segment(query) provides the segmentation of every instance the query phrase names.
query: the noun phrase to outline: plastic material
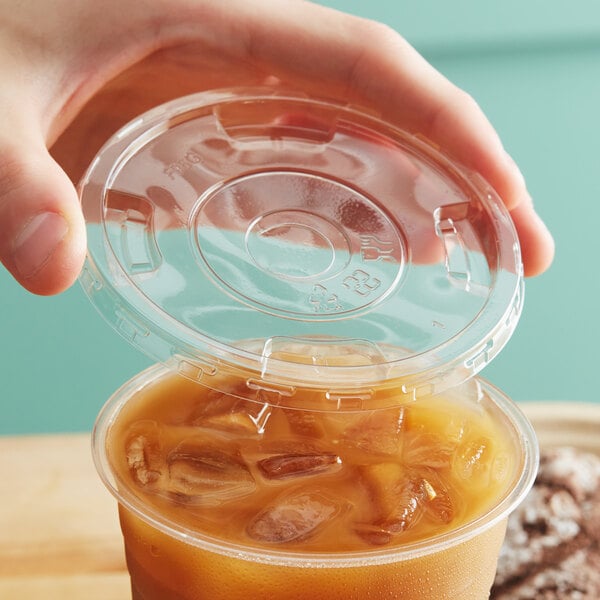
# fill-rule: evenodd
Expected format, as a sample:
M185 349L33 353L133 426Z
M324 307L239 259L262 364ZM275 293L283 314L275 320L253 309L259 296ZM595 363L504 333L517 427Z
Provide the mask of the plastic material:
M519 246L512 222L499 197L481 178L450 161L432 145L355 108L267 89L215 91L182 98L146 113L120 131L105 145L81 182L81 201L88 225L89 255L82 277L83 287L101 313L122 335L151 356L206 384L224 368L255 371L259 380L284 389L327 382L326 393L338 396L351 387L354 395L403 380L402 393L414 396L450 388L474 375L498 353L515 328L522 306L522 272Z

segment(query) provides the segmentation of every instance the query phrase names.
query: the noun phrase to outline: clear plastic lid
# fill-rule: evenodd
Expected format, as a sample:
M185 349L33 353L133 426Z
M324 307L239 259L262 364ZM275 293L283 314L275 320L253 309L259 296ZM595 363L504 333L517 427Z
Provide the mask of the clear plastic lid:
M493 358L511 335L521 311L523 280L519 244L511 219L495 191L480 177L456 164L429 143L350 106L264 89L214 91L186 97L149 111L122 129L103 147L81 182L80 195L88 230L88 259L81 278L85 291L106 319L126 338L149 355L203 382L223 371L251 370L258 380L288 389L298 385L319 387L333 396L352 395L400 380L403 394L433 393L467 380Z

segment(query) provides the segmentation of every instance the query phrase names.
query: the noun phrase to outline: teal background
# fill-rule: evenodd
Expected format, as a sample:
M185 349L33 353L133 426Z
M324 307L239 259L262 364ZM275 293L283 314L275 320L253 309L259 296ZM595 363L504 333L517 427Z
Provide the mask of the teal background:
M537 208L556 238L557 256L549 273L527 281L525 307L518 329L501 355L484 371L484 375L518 401L537 400L600 401L596 381L599 371L597 345L600 335L599 307L600 207L600 4L595 0L506 0L496 3L469 0L408 2L332 0L320 3L385 22L403 34L439 70L474 96L499 132L507 148L519 164L527 180ZM3 269L0 273L0 434L89 430L101 405L117 387L151 362L126 343L97 314L78 285L56 298L38 298L23 291Z

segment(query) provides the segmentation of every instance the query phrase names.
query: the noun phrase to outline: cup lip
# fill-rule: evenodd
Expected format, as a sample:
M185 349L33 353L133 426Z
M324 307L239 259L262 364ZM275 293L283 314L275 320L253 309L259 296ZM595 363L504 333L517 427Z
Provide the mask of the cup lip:
M534 484L539 462L539 448L536 435L532 425L519 406L496 387L484 379L478 378L483 388L491 393L490 398L507 419L514 429L522 454L521 470L513 486L490 512L433 539L429 538L408 544L384 549L340 552L304 552L259 548L230 542L189 529L160 515L159 511L148 506L143 507L140 499L126 487L120 490L107 456L105 442L109 430L123 406L134 391L171 372L164 364L154 364L131 379L114 392L99 412L92 431L92 456L97 471L104 485L121 506L152 527L181 542L218 554L259 563L308 568L330 568L353 567L405 561L442 551L461 544L493 527L508 516L522 501Z

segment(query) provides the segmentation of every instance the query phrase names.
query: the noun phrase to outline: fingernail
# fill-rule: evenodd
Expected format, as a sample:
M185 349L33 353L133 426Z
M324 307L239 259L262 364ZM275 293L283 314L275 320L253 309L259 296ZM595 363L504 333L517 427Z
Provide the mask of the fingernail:
M24 278L32 277L47 262L66 235L69 229L67 221L59 213L48 212L38 214L28 221L15 240L13 246L13 256L14 265L19 275Z

